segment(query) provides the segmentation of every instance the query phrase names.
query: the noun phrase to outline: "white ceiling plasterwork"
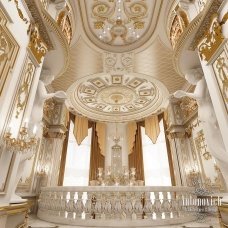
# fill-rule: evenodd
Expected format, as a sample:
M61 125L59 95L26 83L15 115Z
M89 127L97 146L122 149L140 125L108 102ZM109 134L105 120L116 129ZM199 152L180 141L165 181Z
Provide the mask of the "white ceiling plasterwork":
M145 43L153 34L157 24L163 0L156 1L146 0L92 0L88 1L80 0L80 8L82 16L83 25L86 33L90 40L97 46L107 51L114 52L125 52L133 50Z
M102 73L88 76L75 82L67 91L68 98L67 103L69 109L85 116L89 118L101 121L118 122L122 122L141 119L147 116L160 111L165 107L168 95L169 95L168 91L164 85L158 81L146 75L132 73L130 74L118 74L114 75Z

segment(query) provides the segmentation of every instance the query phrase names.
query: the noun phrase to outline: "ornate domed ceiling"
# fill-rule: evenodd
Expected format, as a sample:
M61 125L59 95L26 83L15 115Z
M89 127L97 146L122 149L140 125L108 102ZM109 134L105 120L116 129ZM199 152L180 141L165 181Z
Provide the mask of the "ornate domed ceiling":
M76 81L67 91L68 98L67 103L69 109L90 118L102 121L121 122L141 119L153 113L161 111L165 107L167 98L169 95L168 91L162 83L146 75L131 73L133 74L116 75L106 74L96 74Z
M85 30L88 36L95 44L103 49L110 51L117 52L122 52L131 50L136 48L140 46L145 42L151 37L153 33L157 23L159 10L154 9L159 9L161 5L161 1L147 0L91 0L87 1L83 0L80 0L80 6L83 18Z
M166 23L168 13L175 0L168 1L160 0L68 0L72 7L75 23L75 33L70 46L69 55L69 64L66 71L52 83L54 90L62 90L67 91L67 99L66 104L71 112L80 114L86 116L90 119L103 121L122 122L142 119L155 113L159 112L165 107L168 100L169 93L173 93L184 85L184 79L175 72L173 65L173 51L167 34Z

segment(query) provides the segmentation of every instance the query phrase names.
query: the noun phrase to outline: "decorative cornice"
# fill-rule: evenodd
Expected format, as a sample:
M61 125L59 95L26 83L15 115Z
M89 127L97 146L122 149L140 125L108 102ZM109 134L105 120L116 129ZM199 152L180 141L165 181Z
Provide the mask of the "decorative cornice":
M208 1L208 2L203 11L200 12L190 23L184 31L180 37L175 47L174 52L173 64L175 69L177 73L183 76L183 74L180 68L179 63L179 59L181 52L182 52L185 45L190 38L191 34L195 31L195 36L192 41L190 45L191 46L186 47L190 50L195 50L199 42L202 38L207 30L210 25L210 18L212 14L213 13L217 12L224 0L216 0L212 1Z
M38 1L40 4L40 1L30 0L24 0L33 18L35 23L38 25L40 34L44 42L46 43L49 50L54 50L52 42L48 34L48 32L44 22L41 14L40 11L39 7L37 5Z
M203 15L200 23L196 34L190 45L189 50L195 50L200 41L201 41L202 37L204 37L208 30L211 24L211 16L216 13L221 5L224 1L225 0L215 0L211 1L208 1L208 4L204 7L206 8L202 11L203 13Z

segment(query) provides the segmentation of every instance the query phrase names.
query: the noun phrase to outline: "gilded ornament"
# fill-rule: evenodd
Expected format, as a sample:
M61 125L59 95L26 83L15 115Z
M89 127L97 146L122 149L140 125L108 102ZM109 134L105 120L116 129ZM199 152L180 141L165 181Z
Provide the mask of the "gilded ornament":
M19 88L18 94L17 97L16 114L16 118L18 118L21 112L25 107L29 94L29 92L31 84L35 70L35 67L33 63L32 62L28 62L26 68L25 73L23 79L24 77L22 84Z
M144 23L146 23L141 21L137 21L135 22L134 23L134 28L137 29L143 29L144 27Z
M209 29L208 29L204 35L204 36L198 47L201 59L204 60L209 61L212 56L216 51L218 48L222 43L224 39L222 32L221 24L218 19L218 14L213 14L211 17L211 21Z
M103 29L104 27L104 22L102 21L98 21L94 22L94 28L97 29Z
M40 35L38 25L36 24L32 24L30 27L30 40L29 45L28 45L34 56L38 62L39 63L41 63L41 59L46 55L46 53L48 50L46 43L45 43Z
M14 66L15 60L16 59L19 47L15 39L12 35L10 31L8 29L6 25L7 23L7 19L1 9L0 10L0 97L2 93L8 77L10 74L9 75L9 70Z
M18 13L19 17L27 24L29 22L27 18L25 18L22 11L19 7L19 5L18 0L14 0ZM8 0L10 1L12 0Z

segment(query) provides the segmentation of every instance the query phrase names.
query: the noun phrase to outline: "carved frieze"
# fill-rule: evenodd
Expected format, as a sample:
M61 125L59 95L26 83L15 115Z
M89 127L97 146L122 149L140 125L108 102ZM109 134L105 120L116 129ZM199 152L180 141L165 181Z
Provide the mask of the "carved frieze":
M31 24L30 27L30 37L29 46L28 46L39 64L41 63L41 60L45 55L48 49L46 44L43 40L43 39L40 34L38 25L36 24Z
M211 21L210 26L203 37L203 38L198 46L198 48L200 55L201 59L204 60L209 61L212 56L216 51L223 41L224 39L224 37L222 33L221 23L220 23L218 18L218 14L213 14L211 17Z
M124 73L128 73L133 72L134 56L135 55L131 52L127 53L114 53L106 52L105 54L104 52L103 60L104 72L110 73L114 73L112 74L119 72Z

